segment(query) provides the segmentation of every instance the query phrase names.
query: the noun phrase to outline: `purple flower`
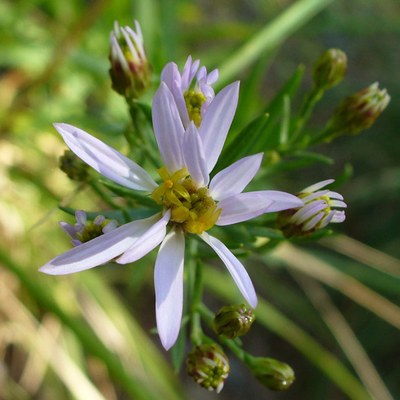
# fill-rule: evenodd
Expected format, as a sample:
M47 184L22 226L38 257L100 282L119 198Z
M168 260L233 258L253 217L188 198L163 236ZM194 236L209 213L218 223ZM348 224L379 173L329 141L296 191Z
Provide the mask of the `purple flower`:
M242 192L258 171L262 160L262 153L245 157L216 174L211 181L209 175L216 163L221 152L237 106L239 83L235 82L221 90L210 103L199 129L190 121L185 129L173 93L166 83L162 82L154 97L153 106L153 124L156 138L164 165L158 172L163 181L158 185L149 174L136 163L79 128L66 124L55 124L56 128L72 151L102 175L121 185L136 190L151 192L154 200L162 206L162 211L149 218L133 221L78 246L53 259L41 268L42 272L55 275L72 273L95 267L115 259L117 263L124 264L136 261L160 245L154 271L157 328L163 346L168 349L175 343L180 329L183 300L183 277L185 234L196 234L215 251L227 268L246 301L254 308L257 304L257 297L252 283L243 265L221 241L205 232L215 225L229 225L248 220L265 213L301 207L304 201L288 193L273 191ZM190 83L198 67L190 61L183 71L181 80Z

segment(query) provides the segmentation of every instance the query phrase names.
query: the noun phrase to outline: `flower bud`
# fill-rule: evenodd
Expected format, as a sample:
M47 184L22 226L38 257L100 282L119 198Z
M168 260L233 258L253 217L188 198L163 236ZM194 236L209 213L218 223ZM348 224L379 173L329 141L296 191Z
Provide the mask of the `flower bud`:
M347 57L345 53L339 49L329 49L322 54L317 60L314 65L313 74L313 78L314 84L318 89L325 90L331 88L335 86L344 78L347 68Z
M255 377L264 385L270 389L276 391L280 391L287 390L291 385L295 379L295 375L293 369L287 364L276 360L271 358L252 357L248 363L251 370Z
M328 139L343 133L356 134L368 128L372 125L389 103L390 97L387 93L386 89L379 89L377 81L375 83L364 89L344 99L335 110L333 115L328 124L328 131L331 133Z
M103 234L111 231L117 227L117 222L114 220L110 220L101 215L96 216L96 218L92 221L88 221L87 216L85 212L81 210L75 212L75 217L77 222L73 225L65 222L60 222L61 227L71 238L75 247L81 244L89 241Z
M62 171L67 174L70 179L75 181L82 182L86 181L89 175L88 169L88 165L79 158L70 150L66 150L63 155L59 159L59 166Z
M194 381L203 387L211 391L215 390L218 394L222 390L224 383L228 376L230 369L229 362L227 356L217 344L206 344L199 346L197 346L188 354L186 363L188 374L193 377Z
M279 227L287 237L296 236L303 236L325 227L330 223L342 223L345 219L345 215L344 211L337 210L334 208L346 208L347 206L340 194L327 189L319 190L335 181L332 179L319 182L304 189L297 195L304 203L302 207L295 209L286 210L279 213L277 222Z
M110 38L110 53L109 58L111 63L111 67L109 71L112 82L112 86L115 91L129 99L137 99L148 89L151 83L151 67L147 59L144 49L142 32L139 23L135 21L136 32L128 26L121 28L117 22L114 23L114 29L111 33Z
M214 328L217 334L226 336L228 338L232 339L236 337L245 335L249 331L251 326L255 319L255 317L251 309L249 309L243 304L241 305L233 305L225 306L220 309L216 315L214 319Z

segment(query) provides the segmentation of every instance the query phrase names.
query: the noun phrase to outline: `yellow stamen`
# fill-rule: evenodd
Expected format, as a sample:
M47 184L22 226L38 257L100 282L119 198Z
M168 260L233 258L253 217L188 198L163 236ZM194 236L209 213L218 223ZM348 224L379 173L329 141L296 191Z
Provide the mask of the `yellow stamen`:
M191 178L187 169L183 168L170 175L164 166L158 170L160 176L163 180L159 187L154 190L151 197L159 204L171 210L171 223L181 226L184 231L191 233L200 234L214 226L222 210L217 208L217 204L208 194L208 190L206 187L198 188L195 183Z

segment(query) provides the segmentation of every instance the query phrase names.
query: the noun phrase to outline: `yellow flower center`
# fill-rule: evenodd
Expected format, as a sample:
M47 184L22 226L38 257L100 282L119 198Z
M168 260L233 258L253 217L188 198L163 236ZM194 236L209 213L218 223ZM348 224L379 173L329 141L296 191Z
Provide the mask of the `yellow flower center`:
M189 90L184 93L184 97L187 109L189 115L189 119L194 122L194 124L198 127L200 126L202 118L201 115L201 108L203 104L206 100L206 98L203 93L195 90Z
M191 233L200 234L214 226L222 210L217 208L217 204L208 194L208 189L205 187L198 188L195 184L186 168L183 168L170 175L164 166L158 170L158 172L163 181L153 192L151 196L157 203L171 210L171 222L180 225L184 231Z

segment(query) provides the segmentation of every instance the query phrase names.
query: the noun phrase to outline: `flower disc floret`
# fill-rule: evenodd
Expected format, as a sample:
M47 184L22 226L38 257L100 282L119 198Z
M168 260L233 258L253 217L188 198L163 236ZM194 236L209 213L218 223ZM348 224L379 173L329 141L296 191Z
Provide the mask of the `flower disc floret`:
M202 119L201 111L202 107L206 100L205 96L202 92L193 90L187 90L184 94L185 103L188 111L189 119L194 122L194 124L198 127L200 126Z
M218 209L217 204L209 195L208 188L204 187L198 188L192 179L187 169L183 168L170 175L164 166L158 170L159 174L163 181L152 193L152 198L166 209L171 211L171 217L170 222L174 225L179 225L184 231L189 233L200 234L214 226L220 215L222 209Z

